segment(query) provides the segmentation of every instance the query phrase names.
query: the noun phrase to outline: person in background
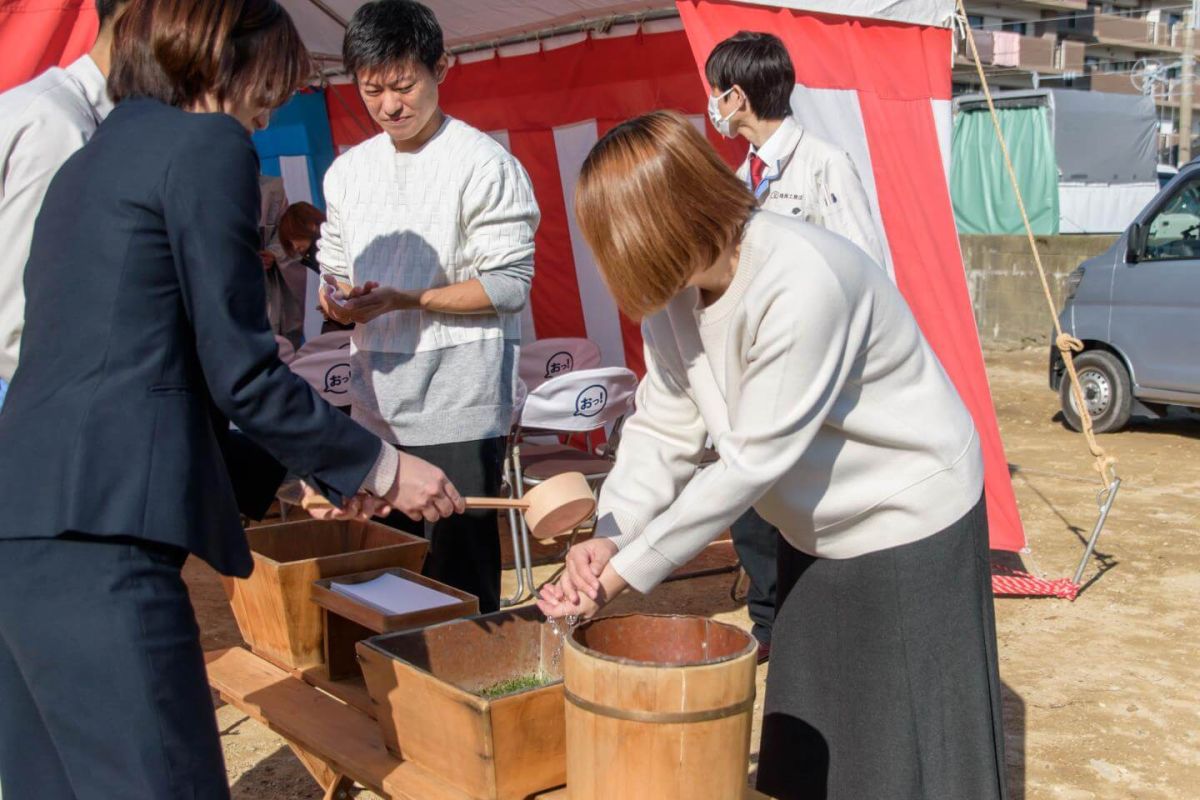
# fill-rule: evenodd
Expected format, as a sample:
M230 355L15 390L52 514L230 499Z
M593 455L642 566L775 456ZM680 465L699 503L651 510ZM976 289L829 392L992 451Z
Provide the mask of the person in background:
M304 341L305 302L309 269L315 270L315 245L324 216L317 208L302 201L288 206L278 215L277 223L270 228L275 250L265 253L263 260L267 285L268 315L275 333L287 339L298 350Z
M794 67L782 41L772 34L743 31L719 43L708 56L705 69L710 88L709 113L713 126L726 137L741 136L750 142L750 150L737 174L753 192L759 207L819 225L851 240L882 266L885 261L866 192L850 155L800 126L789 105L796 84ZM777 596L775 566L780 532L751 509L730 528L734 545L749 581L747 604L759 645L759 663L769 658Z
M304 202L299 202L289 206L280 220L279 233L281 244L291 264L297 265L307 271L320 275L320 266L317 258L320 230L326 219L324 212L311 204ZM337 331L353 330L353 323L343 324L329 317L323 308L319 308L324 317L321 330L322 334ZM298 274L305 274L293 267L289 279L299 283Z
M85 143L113 107L104 87L110 64L113 26L126 5L125 0L96 0L100 31L90 52L63 69L53 67L32 80L0 94L0 239L4 243L0 253L0 410L4 405L6 389L17 367L24 320L24 292L22 284L35 220L51 180L65 160Z
M220 800L230 796L196 620L180 570L191 553L229 577L246 577L253 567L231 470L222 443L231 422L348 515L386 511L388 506L432 523L465 507L442 471L386 444L321 399L280 361L268 322L259 251L257 157L249 135L310 76L312 65L290 17L275 0L132 0L115 29L109 90L117 106L85 146L69 158L49 185L35 228L25 281L28 294L22 356L0 422L0 776L10 800Z
M301 201L288 206L279 221L278 236L283 250L287 258L296 260L307 269L319 274L320 270L317 258L318 241L320 237L320 229L326 220L325 215L321 210L309 203Z
M610 475L602 487L595 538L571 548L562 579L543 588L539 605L548 616L591 615L629 585L644 594L691 560L752 505L784 534L778 557L780 603L764 706L757 788L777 800L852 799L869 800L1004 800L1003 737L981 448L972 419L891 279L858 246L817 226L757 208L756 198L683 115L660 111L619 125L598 142L583 165L574 202L579 226L620 309L643 322L647 369ZM707 439L714 441L720 460L700 470Z
M342 59L368 111L384 132L339 156L325 177L326 218L317 254L328 289L320 294L325 313L341 323L357 323L352 339L351 400L354 416L375 433L442 467L460 490L469 495L495 496L501 490L503 457L512 417L522 308L527 304L534 270L534 235L540 216L528 176L518 161L488 135L442 113L438 91L450 65L439 23L428 7L411 0L377 0L361 5L348 24ZM497 514L490 511L472 511L434 525L425 570L429 576L478 596L482 613L497 610L500 602L500 550ZM423 527L395 516L390 522L418 534ZM336 288L341 283L353 287L349 296Z

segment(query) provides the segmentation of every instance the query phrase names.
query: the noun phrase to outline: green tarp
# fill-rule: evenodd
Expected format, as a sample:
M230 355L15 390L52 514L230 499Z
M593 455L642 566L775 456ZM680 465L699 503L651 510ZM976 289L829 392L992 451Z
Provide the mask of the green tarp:
M954 120L951 177L950 181L954 212L960 234L1024 234L1024 228L989 112L985 109L960 112ZM1002 130L1014 164L1023 199L1035 233L1047 235L1059 233L1059 203L1057 166L1047 107L997 108Z

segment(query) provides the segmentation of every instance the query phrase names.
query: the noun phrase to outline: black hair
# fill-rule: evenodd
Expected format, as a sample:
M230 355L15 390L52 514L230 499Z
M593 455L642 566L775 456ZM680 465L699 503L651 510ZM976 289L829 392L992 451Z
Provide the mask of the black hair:
M100 25L102 26L112 18L125 0L96 0L96 7Z
M443 32L433 12L426 6L414 0L374 0L363 5L355 12L347 28L343 45L343 67L355 80L361 72L388 66L419 62L434 72L438 61L445 52Z
M711 87L723 92L737 85L745 93L753 113L763 119L782 119L791 113L790 98L795 86L795 70L785 46L779 38L768 33L741 31L717 45L710 54L705 65L706 78Z

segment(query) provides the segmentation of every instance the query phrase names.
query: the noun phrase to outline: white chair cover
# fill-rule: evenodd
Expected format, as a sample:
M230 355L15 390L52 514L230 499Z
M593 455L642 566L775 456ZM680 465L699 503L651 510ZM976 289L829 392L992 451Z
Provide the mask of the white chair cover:
M579 370L547 380L529 391L521 417L521 427L568 432L588 432L607 426L631 410L638 381L636 375L627 368L606 368Z
M297 358L324 352L336 350L347 350L350 346L351 331L332 331L307 340L296 353Z
M327 350L306 354L303 347L298 355L289 365L293 372L305 379L324 400L332 405L342 407L351 405L349 392L351 371L349 341L344 348Z
M521 347L518 371L521 378L531 391L549 379L580 370L597 368L601 366L601 352L597 344L587 339L563 337L537 340Z

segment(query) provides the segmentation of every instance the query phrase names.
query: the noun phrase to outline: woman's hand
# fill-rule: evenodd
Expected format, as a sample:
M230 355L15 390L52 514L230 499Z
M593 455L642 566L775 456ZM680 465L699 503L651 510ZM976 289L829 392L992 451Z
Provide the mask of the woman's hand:
M567 600L564 592L561 587L561 582L566 579L565 573L559 584L549 583L542 587L539 593L537 604L540 611L548 618L576 617L580 619L591 619L601 606L584 595L578 595L580 602L572 603Z
M538 607L547 617L560 618L566 616L575 616L586 619L593 617L601 608L617 596L627 587L627 583L612 567L610 562L617 549L610 539L595 539L576 545L568 555L568 562L557 584L546 584L539 593ZM586 587L581 585L578 581L586 581Z
M578 544L571 548L566 558L564 576L571 580L560 585L566 593L568 601L575 605L580 602L580 592L592 601L598 601L602 590L600 578L605 568L618 549L612 539L594 538Z

